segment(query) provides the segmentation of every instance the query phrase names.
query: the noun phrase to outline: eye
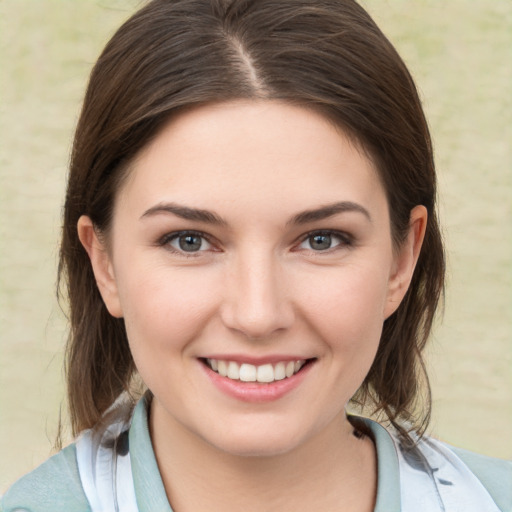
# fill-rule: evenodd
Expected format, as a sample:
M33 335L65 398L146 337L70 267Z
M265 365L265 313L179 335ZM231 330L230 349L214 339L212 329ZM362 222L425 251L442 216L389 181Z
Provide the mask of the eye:
M205 237L203 234L195 232L187 232L172 233L164 237L161 242L162 245L170 246L175 252L186 253L196 253L211 250L213 246Z
M342 233L328 231L312 232L303 240L299 246L300 249L312 250L317 252L326 251L341 246L351 246L351 241L350 236Z

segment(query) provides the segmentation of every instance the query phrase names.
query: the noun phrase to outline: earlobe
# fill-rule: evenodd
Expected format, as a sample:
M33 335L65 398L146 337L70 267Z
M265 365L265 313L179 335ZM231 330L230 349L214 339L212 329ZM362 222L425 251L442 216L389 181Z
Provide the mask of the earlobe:
M120 318L123 316L116 282L110 255L104 243L100 239L91 220L88 216L81 216L77 224L78 235L81 242L89 257L99 291L108 310L113 317Z
M395 257L395 262L392 273L390 277L388 289L388 298L385 311L385 318L387 318L396 311L407 291L411 282L416 264L418 260L426 230L428 214L426 207L419 205L411 210L408 235L399 249Z

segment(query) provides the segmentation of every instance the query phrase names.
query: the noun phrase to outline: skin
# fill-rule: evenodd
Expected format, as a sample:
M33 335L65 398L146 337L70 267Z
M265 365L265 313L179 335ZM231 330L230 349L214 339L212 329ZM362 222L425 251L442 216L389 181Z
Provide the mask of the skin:
M264 502L266 510L340 510L373 510L377 482L375 452L371 439L356 439L344 408L364 379L375 356L384 320L395 311L409 286L428 218L424 206L412 209L409 236L400 248L393 247L386 195L372 162L337 128L313 111L274 101L241 101L198 107L175 118L137 158L116 199L107 247L100 241L89 218L81 217L78 226L80 238L89 254L101 294L111 314L125 319L131 350L141 376L154 395L150 415L150 431L163 482L173 507L178 511L259 510ZM279 399L261 403L247 402L226 394L210 381L201 358L213 357L251 361L283 356L313 361L299 384ZM200 251L184 252L172 234L186 230L205 234ZM216 223L181 218L180 212L168 205L207 210L223 221ZM297 215L342 202L344 208L321 219ZM330 231L331 247L318 249L310 233L326 235Z

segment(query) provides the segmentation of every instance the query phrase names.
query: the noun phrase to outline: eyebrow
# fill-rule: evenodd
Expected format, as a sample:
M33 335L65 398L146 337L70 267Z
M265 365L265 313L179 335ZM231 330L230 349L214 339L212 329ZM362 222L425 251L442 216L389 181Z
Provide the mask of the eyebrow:
M289 221L288 220L287 225L300 225L326 219L340 213L353 212L362 214L372 223L372 219L369 211L362 206L360 204L348 201L332 203L316 209L307 210L296 215Z
M202 222L209 224L227 226L228 222L212 211L188 207L174 203L160 203L145 211L140 218L142 219L160 214L172 214L183 219L188 220ZM322 207L301 212L296 215L289 220L285 225L300 225L326 219L340 213L353 212L362 214L372 223L372 219L370 213L360 204L348 201L344 201L326 205Z
M216 214L210 211L206 210L188 207L174 203L160 203L150 208L144 212L140 219L160 214L172 214L183 219L202 222L209 224L220 225L227 225L226 221Z

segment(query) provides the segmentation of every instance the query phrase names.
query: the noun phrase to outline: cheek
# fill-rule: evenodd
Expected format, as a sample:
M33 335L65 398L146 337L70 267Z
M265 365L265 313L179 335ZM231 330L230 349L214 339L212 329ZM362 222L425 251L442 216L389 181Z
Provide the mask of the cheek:
M336 271L327 272L320 278L316 275L315 286L304 292L303 307L304 314L324 339L329 341L327 345L334 351L342 351L355 357L362 356L375 353L380 339L384 318L385 307L387 300L387 274L378 266L357 266L353 265Z
M156 350L171 347L184 346L198 334L215 309L218 296L219 280L196 269L188 269L172 270L163 266L150 269L136 270L137 264L131 266L131 272L123 275L119 282L120 299L130 344L136 351L137 345L150 346Z
M129 345L137 369L146 385L155 393L169 388L169 382L188 386L191 390L196 383L190 380L190 374L187 370L193 352L194 342L203 335L205 327L215 310L216 283L199 272L171 272L169 268L161 268L135 272L133 266L130 275L121 280L120 295Z

